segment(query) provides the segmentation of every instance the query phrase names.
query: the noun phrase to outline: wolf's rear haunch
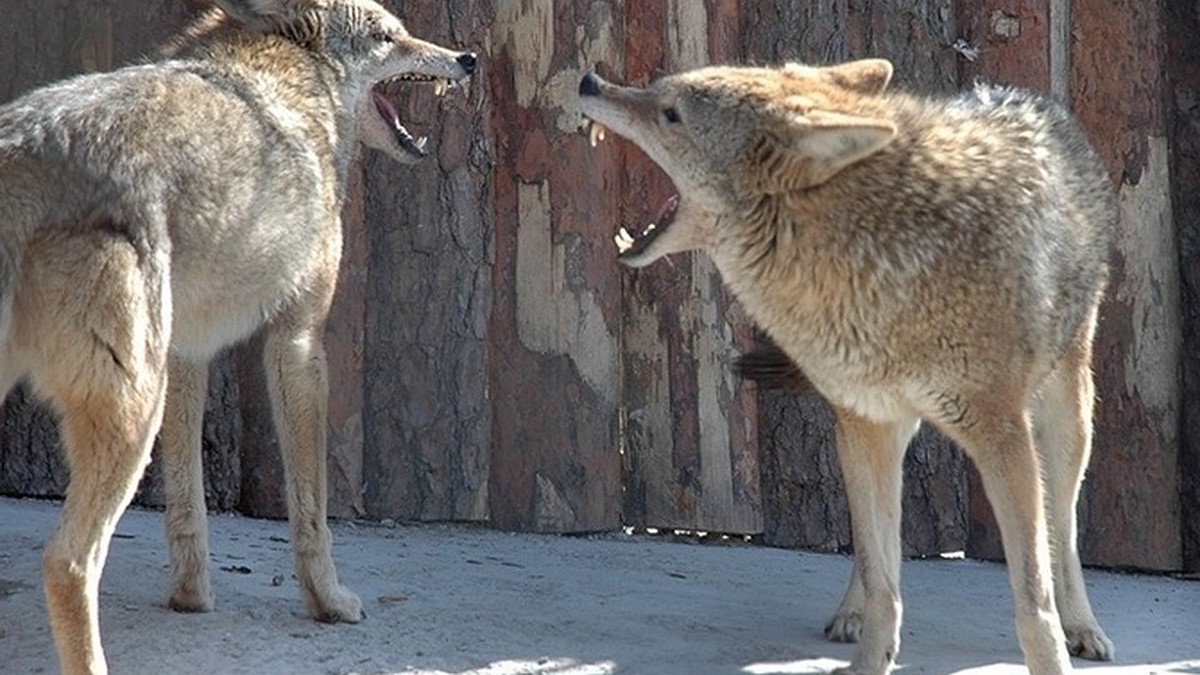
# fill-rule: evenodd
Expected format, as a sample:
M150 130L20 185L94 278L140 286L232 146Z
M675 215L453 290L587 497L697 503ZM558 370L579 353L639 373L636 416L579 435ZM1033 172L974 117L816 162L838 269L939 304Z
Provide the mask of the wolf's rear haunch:
M209 360L221 349L266 326L265 371L284 462L296 575L311 614L321 621L360 621L361 601L337 582L326 519L325 455L327 390L322 331L336 282L341 246L340 210L347 170L361 140L405 162L424 156L424 141L411 138L377 83L398 79L447 83L471 75L476 58L411 37L398 19L372 0L220 0L170 45L172 58L54 83L0 107L0 391L25 378L59 413L71 478L59 528L45 551L44 566L47 606L63 672L73 675L105 673L97 606L98 585L113 528L132 496L162 422L167 531L171 555L170 606L181 611L207 611L212 607L200 441Z
M936 99L888 90L892 66L883 60L864 60L824 68L792 64L778 68L705 68L666 77L644 89L622 87L589 73L579 84L584 116L634 142L668 173L679 192L653 227L616 236L622 262L641 267L675 251L705 250L748 312L787 356L758 355L742 363L745 372L796 386L806 383L831 402L837 417L838 452L851 510L856 566L843 602L825 629L830 639L859 642L848 673L880 675L891 668L900 642L900 515L903 454L921 419L933 424L961 445L978 467L1001 530L1014 593L1018 636L1032 674L1070 672L1068 651L1090 659L1110 660L1113 647L1097 623L1086 596L1076 545L1076 502L1090 452L1094 393L1091 375L1092 343L1118 212L1106 173L1075 121L1058 103L1020 90L981 86L952 98Z

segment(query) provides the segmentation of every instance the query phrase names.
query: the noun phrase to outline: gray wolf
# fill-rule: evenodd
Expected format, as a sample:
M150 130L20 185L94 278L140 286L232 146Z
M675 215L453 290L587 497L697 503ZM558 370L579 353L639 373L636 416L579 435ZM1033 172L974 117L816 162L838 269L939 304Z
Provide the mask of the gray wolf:
M791 64L776 68L710 67L666 77L645 89L621 87L589 73L580 82L581 107L596 137L605 127L633 142L668 173L679 193L662 210L657 223L636 234L622 228L616 237L622 262L638 268L672 252L704 249L746 310L836 413L839 460L847 487L856 560L851 584L826 633L833 639L859 642L848 673L882 673L891 668L900 642L901 458L921 419L933 424L959 443L978 468L1001 529L1015 602L1017 633L1029 669L1037 675L1070 671L1069 651L1090 659L1111 659L1112 645L1096 622L1086 595L1076 545L1076 503L1090 451L1093 400L1092 343L1118 209L1105 172L1078 125L1060 105L1028 92L981 85L954 98L936 99L887 89L893 68L884 60L862 60L826 67Z
M58 411L71 477L60 523L44 554L44 574L49 616L64 673L106 673L98 623L97 590L111 535L150 456L161 422L167 499L166 519L171 561L170 607L187 612L211 609L200 438L208 362L218 351L264 327L266 373L284 462L295 569L308 610L319 620L357 622L363 617L361 601L338 583L326 520L325 460L327 387L322 331L335 286L342 241L339 216L347 175L359 139L407 162L425 153L400 122L382 87L392 80L434 81L439 88L472 74L477 58L413 38L397 18L373 0L219 0L156 61L105 73L85 75L40 88L0 108L0 392L24 377Z

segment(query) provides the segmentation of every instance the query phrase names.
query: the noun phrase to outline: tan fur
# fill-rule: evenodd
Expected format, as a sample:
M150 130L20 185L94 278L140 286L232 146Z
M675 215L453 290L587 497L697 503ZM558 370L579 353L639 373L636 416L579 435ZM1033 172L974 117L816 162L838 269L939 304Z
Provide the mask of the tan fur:
M1089 454L1092 404L1091 345L1117 211L1106 175L1075 122L1056 104L1023 91L984 87L942 101L886 90L892 67L885 61L869 60L828 67L707 68L666 77L644 90L616 86L589 74L579 85L584 115L636 143L667 171L680 191L677 217L647 238L618 237L626 264L644 266L667 254L694 248L705 249L750 315L787 356L748 362L800 385L806 380L833 405L838 421L838 451L851 507L856 565L845 599L826 629L831 638L860 643L848 672L878 674L890 669L899 645L901 606L899 591L901 458L921 419L929 421L958 442L976 463L1001 528L1015 600L1018 635L1030 670L1037 675L1069 672L1068 650L1091 659L1111 659L1112 648L1088 606L1076 545L1076 502Z
M160 61L52 84L0 107L0 393L23 377L59 412L71 477L60 525L46 550L44 568L48 608L63 673L106 673L98 620L98 586L111 535L142 474L161 421L171 567L169 603L175 610L206 611L212 608L200 439L209 361L219 350L265 327L267 381L286 472L286 489L297 578L310 611L319 621L360 621L362 602L338 583L326 520L327 375L321 336L335 288L342 243L340 216L348 168L361 140L405 162L425 154L377 111L372 86L402 75L458 80L474 69L474 57L411 38L398 19L371 0L218 0L225 11L211 10L171 44Z

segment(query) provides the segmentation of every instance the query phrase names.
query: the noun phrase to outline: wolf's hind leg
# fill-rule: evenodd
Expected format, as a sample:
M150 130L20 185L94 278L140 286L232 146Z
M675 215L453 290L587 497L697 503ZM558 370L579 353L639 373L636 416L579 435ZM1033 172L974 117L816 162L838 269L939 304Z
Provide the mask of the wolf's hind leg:
M970 423L947 428L977 467L1001 532L1004 552L1014 598L1015 622L1020 645L1031 675L1061 675L1072 670L1055 601L1051 560L1037 453L1034 448L1032 430L1021 401L1004 400L1005 387L996 387L989 400L977 400L970 408L977 413Z
M1073 654L1092 660L1112 660L1114 653L1113 645L1097 622L1086 593L1077 546L1077 503L1091 448L1094 389L1091 371L1091 343L1096 313L1094 309L1070 349L1047 379L1031 407L1037 447L1042 463L1055 595L1069 651Z
M172 356L168 369L169 382L161 434L161 445L166 496L166 531L170 553L171 578L168 604L173 610L188 612L210 611L213 606L208 567L207 515L204 488L201 439L208 380L208 366Z
M166 385L166 357L170 326L165 259L147 251L139 255L127 240L100 227L91 236L63 233L47 235L29 246L15 319L24 351L30 354L31 379L39 392L51 400L61 415L61 429L71 476L59 526L45 550L43 563L48 612L63 672L71 675L107 673L99 630L98 591L102 570L117 521L131 499L148 460L161 417Z
M919 424L916 418L886 423L870 421L844 409L837 409L837 449L848 497L856 562L856 574L862 585L861 628L857 650L850 666L837 672L849 675L882 675L890 669L900 645L902 602L900 594L900 570L901 554L900 525L902 466L905 450ZM853 578L847 596L855 592Z
M286 477L286 492L296 572L304 598L315 618L324 622L357 622L363 618L361 600L339 584L331 553L331 535L326 522L326 432L328 388L326 358L319 325L297 329L276 323L270 327L264 350L267 378Z

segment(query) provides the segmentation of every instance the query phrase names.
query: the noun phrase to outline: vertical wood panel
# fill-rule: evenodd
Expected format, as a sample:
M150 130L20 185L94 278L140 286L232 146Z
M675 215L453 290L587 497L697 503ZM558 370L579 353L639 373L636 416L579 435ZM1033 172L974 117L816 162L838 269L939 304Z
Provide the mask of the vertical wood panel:
M1172 193L1175 225L1177 229L1181 279L1182 327L1182 359L1183 387L1181 409L1180 465L1183 529L1184 568L1193 571L1200 571L1200 349L1195 348L1200 344L1200 188L1200 103L1200 2L1192 0L1167 3L1163 23L1166 28L1167 48L1167 65L1172 87L1166 100L1174 106L1168 111L1173 119L1167 134L1172 146Z
M746 336L745 322L727 294L711 261L701 253L678 254L643 270L625 270L623 401L626 407L625 434L627 487L624 514L627 522L638 526L757 533L762 527L757 455L755 398L732 374L728 366L736 352L736 338ZM701 66L734 53L737 23L728 1L702 3L668 0L626 5L627 81L642 85L663 74ZM622 170L626 177L621 223L632 226L652 220L662 203L675 191L670 181L641 151L623 142Z
M399 165L384 156L368 155L365 211L369 254L364 331L364 506L370 516L430 520L481 520L487 518L490 412L487 401L486 325L490 306L492 213L488 182L494 153L489 133L490 103L486 87L493 63L486 55L490 3L466 0L441 3L386 3L402 17L413 34L443 45L474 49L482 54L480 69L466 90L459 88L438 100L429 86L402 87L400 115L414 135L428 135L432 156L414 165Z
M620 62L615 41L615 5L604 2L577 5L562 1L499 3L491 32L490 83L495 100L493 118L498 160L495 173L496 267L493 308L489 323L489 389L492 407L491 521L501 528L570 531L610 529L619 526L620 474L618 418L619 281L608 227L617 202L616 183L607 154L590 151L585 137L577 132L579 120L576 90L580 73L597 61Z
M1093 456L1083 500L1081 553L1085 562L1175 570L1181 565L1178 455L1180 420L1180 283L1175 233L1171 216L1169 158L1163 103L1164 37L1160 4L1126 0L1098 3L1075 0L1072 4L1072 105L1105 162L1120 194L1121 221L1109 291L1102 309L1096 348L1096 380L1100 397Z

